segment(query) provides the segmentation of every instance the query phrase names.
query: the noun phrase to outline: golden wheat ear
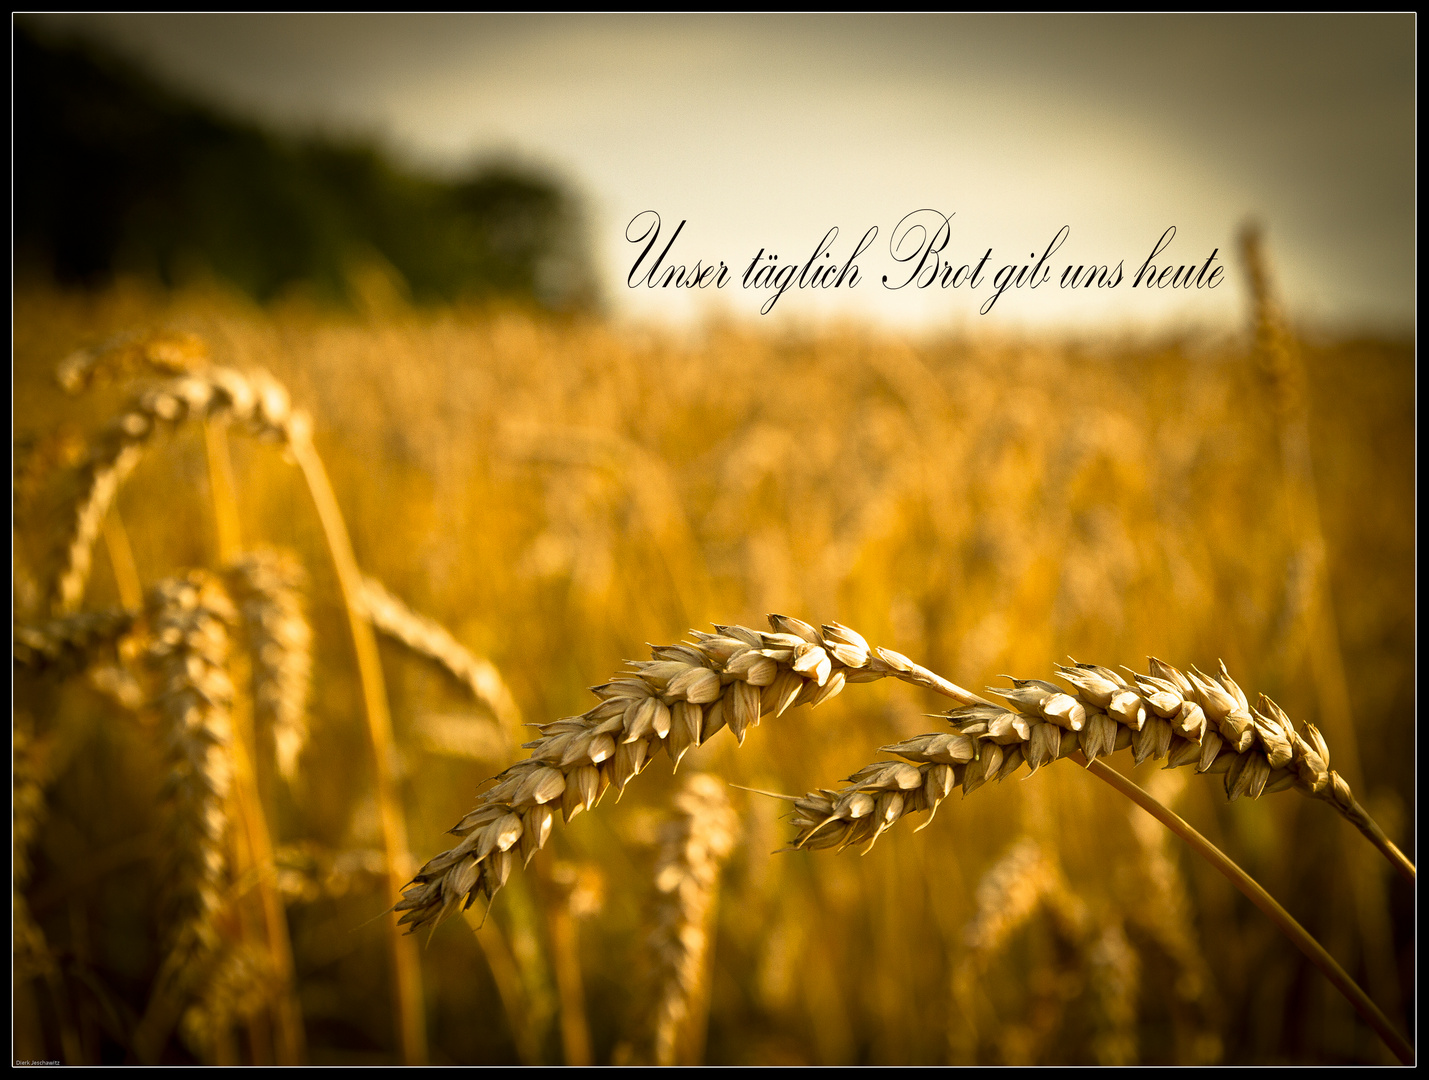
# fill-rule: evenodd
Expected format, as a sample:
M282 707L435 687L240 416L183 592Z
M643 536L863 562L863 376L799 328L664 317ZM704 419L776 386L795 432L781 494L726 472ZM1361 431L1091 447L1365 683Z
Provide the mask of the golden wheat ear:
M1343 778L1329 769L1329 749L1312 724L1299 734L1283 711L1263 694L1255 710L1223 666L1215 683L1195 671L1189 676L1153 657L1149 676L1127 669L1129 680L1086 664L1058 671L1078 691L1075 700L1050 683L1012 678L1012 689L991 689L1015 706L1016 712L985 701L952 709L947 716L956 734L928 734L886 747L917 766L877 761L850 777L854 785L836 793L811 792L794 803L792 848L871 845L899 818L926 810L932 813L958 782L969 795L990 778L1005 779L1025 760L1033 768L1070 756L1165 824L1257 904L1348 999L1402 1061L1412 1061L1412 1048L1332 957L1264 889L1216 847L1136 785L1097 758L1129 746L1137 759L1167 757L1169 768L1197 764L1199 772L1222 773L1229 800L1295 787L1305 795L1327 801L1364 832L1412 884L1415 868L1358 805Z
M697 773L689 777L674 798L677 814L663 827L655 874L655 887L660 899L657 905L655 928L649 939L657 967L653 1059L658 1065L701 1064L708 1007L709 958L720 871L739 839L739 820L725 793L725 785L710 775Z

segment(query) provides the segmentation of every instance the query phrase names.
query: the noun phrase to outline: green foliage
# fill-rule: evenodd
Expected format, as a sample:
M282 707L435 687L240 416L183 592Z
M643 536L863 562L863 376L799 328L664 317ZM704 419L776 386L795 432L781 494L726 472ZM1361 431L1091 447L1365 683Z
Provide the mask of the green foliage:
M415 301L429 302L488 296L525 301L553 310L588 309L596 296L578 208L572 195L553 179L501 165L452 183L409 174L370 144L280 135L186 101L114 58L86 46L48 44L17 27L14 38L15 240L20 271L52 275L62 282L98 285L118 273L140 273L170 284L207 270L263 301L301 282L326 300L346 298L356 268L375 263L394 270Z

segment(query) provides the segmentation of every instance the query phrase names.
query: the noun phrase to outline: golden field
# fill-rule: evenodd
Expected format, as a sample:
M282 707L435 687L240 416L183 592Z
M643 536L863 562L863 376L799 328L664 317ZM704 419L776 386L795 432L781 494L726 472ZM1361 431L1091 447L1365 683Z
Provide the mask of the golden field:
M905 340L859 327L761 331L718 323L685 335L489 308L416 309L371 281L356 312L330 312L293 299L262 309L214 288L160 293L132 284L87 294L21 287L14 303L14 600L17 625L44 620L71 526L85 452L150 372L65 394L55 364L124 331L195 334L217 365L270 371L307 413L362 570L496 667L527 724L579 714L623 663L717 623L764 627L767 612L843 624L976 691L1008 674L1046 680L1065 658L1144 670L1148 655L1209 671L1222 658L1241 686L1318 725L1360 801L1414 858L1414 341L1307 336L1288 375L1246 334L1103 339L935 337ZM951 799L925 831L897 825L870 852L786 851L785 804L731 787L734 841L710 904L709 952L681 1042L681 1059L730 1064L1153 1063L1392 1062L1368 1026L1256 908L1129 803L1069 762ZM294 778L280 776L263 737L248 741L273 866L230 836L219 930L224 947L260 957L227 1006L197 982L148 1055L157 1061L379 1063L421 1056L399 1036L380 798L348 614L314 503L283 448L228 432L240 547L278 547L301 562L314 659L305 744ZM482 927L480 905L417 939L425 1057L437 1064L651 1061L660 959L653 943L659 839L685 772L779 793L836 787L889 743L941 728L946 701L911 686L877 682L763 722L740 746L722 732L672 770L666 757L566 826L499 892ZM16 668L17 895L38 930L15 965L15 1057L129 1062L163 962L165 858L173 834L162 729L147 704L123 709L81 674ZM1412 1039L1415 967L1413 891L1331 807L1289 792L1228 803L1221 778L1145 763L1131 774L1231 855L1315 935ZM482 783L520 756L511 732L432 662L384 637L379 654L395 742L386 765L416 867L442 850ZM192 422L150 439L109 514L80 610L116 608L126 588L123 546L144 589L190 568L222 568L210 433ZM281 897L293 978L268 970L258 896ZM1310 470L1296 469L1294 424L1307 423ZM300 1017L300 1041L278 1039L282 1010Z

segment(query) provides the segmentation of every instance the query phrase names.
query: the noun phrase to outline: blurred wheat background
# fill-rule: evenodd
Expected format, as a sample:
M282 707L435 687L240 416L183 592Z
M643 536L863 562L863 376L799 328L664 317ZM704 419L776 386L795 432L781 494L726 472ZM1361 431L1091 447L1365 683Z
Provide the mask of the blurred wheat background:
M1003 672L1044 672L1066 655L1139 666L1148 653L1230 668L1299 718L1324 724L1340 762L1358 753L1357 792L1404 849L1413 851L1413 346L1358 340L1303 343L1328 588L1349 680L1351 725L1334 728L1317 674L1315 569L1292 525L1272 394L1250 335L1231 341L899 341L851 329L782 338L717 327L685 340L504 311L372 305L364 315L253 305L231 294L117 287L98 294L22 290L15 302L15 601L18 620L42 617L82 450L123 402L122 383L68 399L54 380L55 359L126 329L160 327L201 335L220 364L269 369L310 412L363 569L496 665L526 719L543 722L586 709L585 689L658 644L715 621L761 625L768 610L838 620L974 687ZM770 853L786 839L778 804L734 791L741 835L721 889L711 962L707 1061L1376 1061L1373 1037L1256 910L1077 769L1065 765L949 809L919 836L895 834L866 857ZM371 764L342 600L302 478L277 448L235 436L230 440L243 543L290 550L306 570L314 659L309 740L292 786L267 782L310 1060L385 1060L393 1054L383 888ZM119 1054L158 963L154 900L163 848L155 737L84 682L20 674L14 707L44 765L25 893L57 971L49 984L17 970L17 1053L51 1058L67 1036L92 1060ZM420 953L433 1061L561 1061L560 1010L582 1007L595 1061L637 1044L648 1022L636 993L652 908L654 838L677 781L657 765L620 801L577 819L500 899L482 931L515 970L498 975L468 926L447 924ZM1141 775L1289 906L1394 1016L1413 1016L1412 895L1327 807L1286 795L1230 805L1213 779L1158 775ZM403 811L416 857L433 855L481 781L515 759L508 733L450 677L397 645L382 645ZM921 715L943 707L911 688L874 685L764 724L737 754L728 738L691 752L682 768L781 792L833 786L884 744L938 726ZM156 442L119 493L113 512L146 587L184 568L220 566L202 430L194 424ZM989 874L1027 843L1085 913L1083 931L1032 913L979 953ZM561 997L554 971L561 873L598 885L574 926L581 995ZM120 605L114 563L98 554L85 608ZM1124 984L1116 1011L1098 955ZM956 989L968 963L986 966L972 990Z
M785 805L728 785L795 793L837 785L885 744L939 728L944 702L909 685L852 685L828 705L767 718L739 747L724 733L563 826L493 902L393 950L385 814L396 810L411 853L403 878L442 849L483 782L520 757L528 729L590 708L589 686L712 622L764 626L767 612L842 623L975 690L1006 672L1045 679L1065 657L1142 669L1149 654L1207 669L1222 657L1241 685L1320 727L1361 802L1414 859L1414 338L1294 331L1275 316L1273 235L1258 294L1244 271L1242 329L1171 334L900 334L849 323L769 330L714 319L687 331L653 330L517 295L417 298L378 257L334 270L339 303L308 289L255 296L202 274L171 284L121 271L84 284L33 274L14 291L14 1057L97 1062L929 1064L1383 1063L1394 1059L1323 977L1240 894L1132 805L1069 763L952 799L927 830L893 829L870 854L786 851ZM269 372L307 414L369 592L394 743L376 767L348 609L323 524L292 453L221 421L179 423L152 437L105 515L79 611L149 610L115 645L36 658L20 631L50 619L92 448L138 389L166 377L141 363L68 394L55 375L61 360L123 336L203 345L212 365ZM1287 793L1228 803L1220 779L1146 763L1132 775L1238 861L1312 932L1412 1039L1417 986L1414 893L1330 807ZM153 643L156 585L194 569L231 598L232 650L212 654L233 685L236 782L222 792L208 962L156 1019L170 951L176 804ZM279 580L286 607L244 606L255 573ZM235 577L235 555L272 554Z

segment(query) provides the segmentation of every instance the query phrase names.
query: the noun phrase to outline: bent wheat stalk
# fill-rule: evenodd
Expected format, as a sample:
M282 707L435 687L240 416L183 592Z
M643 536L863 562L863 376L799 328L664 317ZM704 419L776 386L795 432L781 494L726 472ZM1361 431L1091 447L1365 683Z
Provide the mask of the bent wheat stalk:
M392 765L394 738L374 631L362 605L362 578L343 516L324 466L313 443L305 413L302 426L290 425L288 446L304 476L323 530L346 607L355 651L367 722L374 753L374 780L391 890L399 890L411 864L405 820ZM389 918L395 980L396 1028L405 1064L423 1064L428 1056L420 961L413 943L400 934L395 916Z
M1163 806L1137 785L1100 761L1087 762L1090 771L1130 798L1184 840L1273 920L1276 924L1348 1000L1402 1062L1413 1065L1414 1050L1378 1007L1328 952L1267 892L1249 875L1176 814Z
M116 420L109 425L81 467L82 494L75 504L71 529L54 589L53 606L56 614L70 614L79 606L91 568L93 547L120 486L137 465L147 444L164 428L176 426L189 419L219 419L234 422L258 437L287 441L296 437L305 438L310 423L303 412L293 409L285 388L264 371L245 373L218 366L196 369L139 392Z

